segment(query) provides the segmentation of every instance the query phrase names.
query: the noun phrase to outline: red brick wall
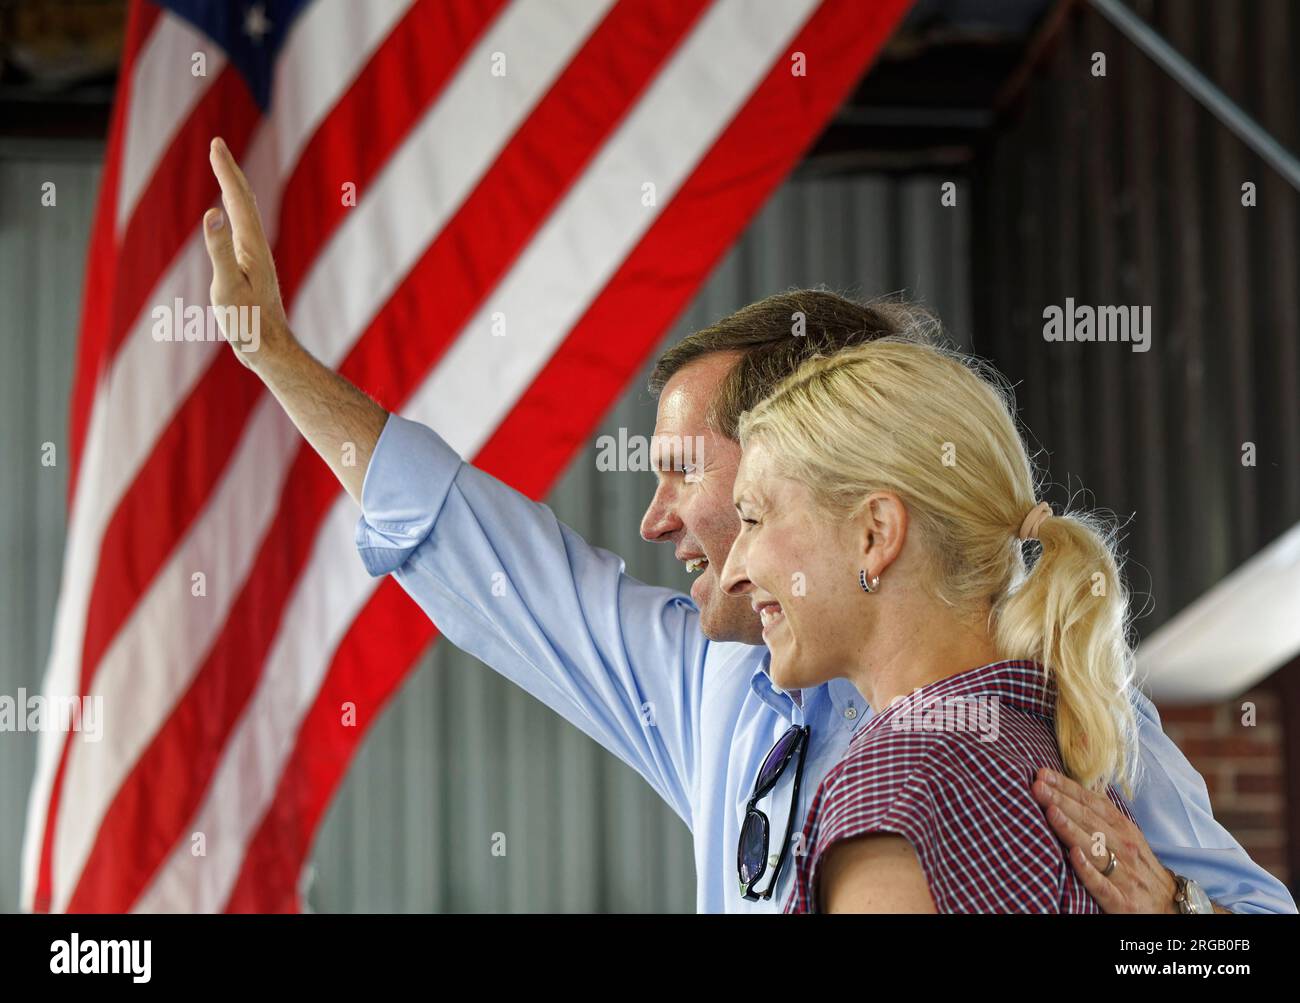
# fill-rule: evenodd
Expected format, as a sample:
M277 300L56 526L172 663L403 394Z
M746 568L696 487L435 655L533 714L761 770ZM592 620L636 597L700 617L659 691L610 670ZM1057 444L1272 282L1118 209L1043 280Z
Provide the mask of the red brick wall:
M1158 707L1165 730L1205 779L1216 819L1232 833L1254 860L1287 883L1291 875L1287 874L1281 702L1271 689L1256 689L1236 700L1214 705ZM1243 725L1244 704L1255 704L1255 725Z

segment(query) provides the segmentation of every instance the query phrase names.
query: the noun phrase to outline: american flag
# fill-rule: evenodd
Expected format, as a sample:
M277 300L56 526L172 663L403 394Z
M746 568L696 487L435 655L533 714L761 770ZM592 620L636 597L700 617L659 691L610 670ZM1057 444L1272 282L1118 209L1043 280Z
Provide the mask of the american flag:
M221 341L163 342L151 335L158 305L206 304L211 274L199 222L218 194L207 160L210 138L223 136L256 190L291 326L310 351L391 408L435 427L463 457L535 498L544 494L733 240L826 124L900 19L906 0L274 0L261 3L133 0L91 241L71 417L69 528L45 697L102 696L103 740L42 731L24 844L24 905L35 911L297 911L300 876L320 819L364 733L436 633L392 579L370 580L352 546L356 509L270 396Z

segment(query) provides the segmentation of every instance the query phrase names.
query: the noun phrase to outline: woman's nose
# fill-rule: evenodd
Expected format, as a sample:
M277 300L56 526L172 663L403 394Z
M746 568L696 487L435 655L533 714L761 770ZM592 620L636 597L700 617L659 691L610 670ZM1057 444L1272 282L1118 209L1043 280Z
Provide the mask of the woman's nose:
M732 547L725 562L719 579L721 591L728 595L737 596L745 594L753 590L753 584L747 578L744 559L737 542Z

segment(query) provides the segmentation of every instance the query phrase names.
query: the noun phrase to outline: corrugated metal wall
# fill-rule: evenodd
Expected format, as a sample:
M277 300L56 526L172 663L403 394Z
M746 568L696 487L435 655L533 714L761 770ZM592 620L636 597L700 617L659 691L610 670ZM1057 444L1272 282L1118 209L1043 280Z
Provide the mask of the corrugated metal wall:
M556 715L448 644L437 644L370 734L320 832L308 886L309 907L322 911L690 911L695 900L690 838L680 822L637 776ZM47 471L39 466L40 442L64 443L85 247L99 154L84 148L11 146L0 152L0 299L4 362L0 366L0 539L6 555L0 575L0 694L39 686L48 649L62 550L65 464ZM970 329L966 198L950 210L939 206L939 178L874 178L793 180L778 193L717 270L665 343L772 291L820 283L865 295L904 289L929 301L963 341ZM625 555L632 574L680 587L686 579L668 549L642 543L636 532L653 475L596 476L594 444L577 456L548 501L560 517L593 542ZM23 817L36 753L30 736L0 734L0 910L16 909ZM597 432L650 433L655 408L640 376ZM58 209L39 207L39 185L46 179L58 183ZM505 857L491 854L495 832L506 837Z
M1057 504L1083 485L1090 499L1128 518L1131 587L1149 596L1149 613L1137 626L1146 634L1300 518L1300 355L1297 348L1298 206L1296 193L1086 4L1079 4L979 165L973 179L975 344L1015 382L1026 422L1049 451ZM1136 11L1290 149L1297 149L1295 52L1300 50L1300 8L1286 0L1232 3L1178 0L1134 3ZM1137 354L1124 344L1046 343L1042 310L1068 297L1083 305L1150 305L1153 331L1150 351ZM1107 55L1106 78L1090 75L1094 52ZM1242 206L1244 182L1257 185L1258 206ZM1255 444L1256 466L1243 466L1243 444Z
M38 691L49 650L63 551L67 458L64 448L87 236L99 171L100 148L86 145L6 143L0 150L0 554L0 692L16 698L19 687ZM19 864L27 797L35 765L36 743L33 735L0 732L0 910L14 911L19 899ZM55 467L42 466L42 444L56 443ZM42 185L54 182L56 205L41 205Z

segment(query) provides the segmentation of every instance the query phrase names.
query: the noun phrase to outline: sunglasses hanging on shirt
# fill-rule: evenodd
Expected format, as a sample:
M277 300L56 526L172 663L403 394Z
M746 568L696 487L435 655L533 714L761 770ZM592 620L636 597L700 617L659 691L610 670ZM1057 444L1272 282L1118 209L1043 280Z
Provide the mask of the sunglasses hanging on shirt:
M748 900L769 899L773 893L789 848L798 803L799 791L810 730L808 725L794 725L779 738L767 755L761 767L748 803L740 834L737 860L742 896ZM773 790L791 763L796 760L794 782L784 836L779 853L769 862L771 828L768 817L755 806ZM772 875L764 891L758 893L755 889L771 865Z

